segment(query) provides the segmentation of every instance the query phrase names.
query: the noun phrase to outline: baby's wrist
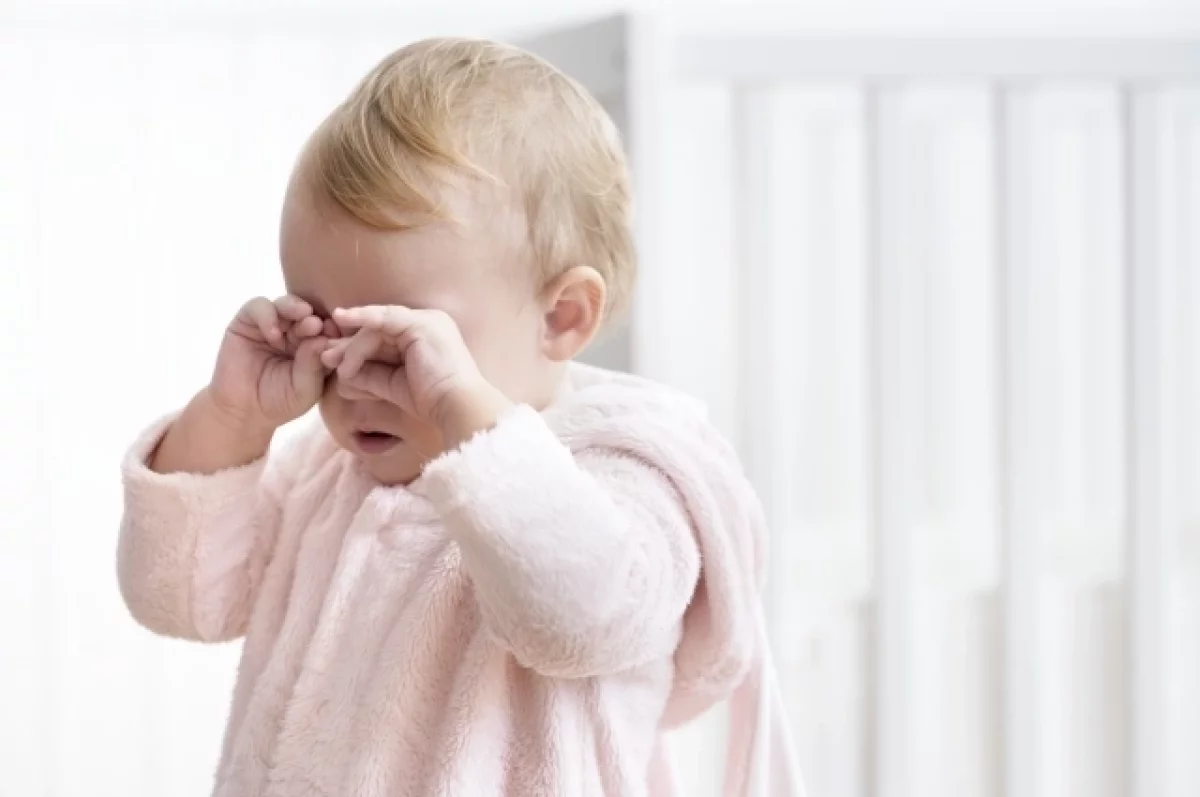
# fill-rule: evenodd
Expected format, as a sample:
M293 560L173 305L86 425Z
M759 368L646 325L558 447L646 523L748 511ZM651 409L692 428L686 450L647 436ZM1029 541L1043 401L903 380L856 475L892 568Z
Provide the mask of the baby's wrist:
M506 410L512 407L512 402L490 383L484 383L455 391L447 395L439 409L437 423L440 429L445 450L454 450L477 434L494 427Z
M260 459L268 453L274 430L250 424L244 419L231 418L205 388L197 394L178 417L146 462L150 469L159 473L182 472L208 474L245 465Z
M243 412L224 406L213 394L210 388L206 387L195 400L212 424L222 427L232 434L250 441L270 441L279 425L264 416Z

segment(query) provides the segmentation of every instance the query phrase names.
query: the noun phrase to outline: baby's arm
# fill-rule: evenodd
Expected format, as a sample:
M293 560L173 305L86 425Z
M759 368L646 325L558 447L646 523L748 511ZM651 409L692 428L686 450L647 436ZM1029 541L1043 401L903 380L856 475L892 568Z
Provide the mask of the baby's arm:
M652 466L614 451L594 450L572 455L535 411L521 406L510 411L497 426L431 464L426 472L430 493L459 544L487 624L524 665L552 677L584 677L616 672L671 655L679 638L682 618L699 578L699 552L686 511L670 481Z
M266 453L275 430L307 412L319 400L327 376L319 357L328 342L325 326L306 302L289 295L272 302L260 297L246 302L225 330L212 379L173 423L156 425L137 444L124 463L125 507L118 550L118 574L122 593L133 616L152 631L172 636L213 641L234 638L243 634L259 582L278 532L283 476L264 471ZM296 456L279 458L291 468Z
M216 406L207 387L196 395L169 429L152 453L148 466L157 473L165 474L178 473L210 474L242 466L262 459L267 453L274 431L270 426L248 424L237 421Z
M135 619L150 630L169 636L206 641L228 640L244 633L253 595L277 533L279 514L277 492L264 483L265 459L270 437L229 425L201 392L165 430L163 422L150 429L130 452L123 466L125 503L118 548L118 578L123 597Z

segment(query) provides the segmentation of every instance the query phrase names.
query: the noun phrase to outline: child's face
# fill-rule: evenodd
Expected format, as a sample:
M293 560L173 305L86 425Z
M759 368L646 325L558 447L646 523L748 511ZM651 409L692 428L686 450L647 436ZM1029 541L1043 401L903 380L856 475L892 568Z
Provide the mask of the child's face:
M522 261L522 230L508 230L471 202L464 201L452 209L463 225L438 222L404 231L381 231L362 224L320 196L301 175L289 186L281 221L281 259L287 291L309 302L317 314L327 319L334 309L368 305L400 305L420 309L441 309L457 322L482 374L512 400L536 405L545 401L547 362L539 351L543 320L530 267ZM405 484L417 477L424 463L442 451L441 432L387 403L339 386L335 375L329 379L320 406L322 417L337 443L357 454L372 475L384 484ZM383 454L364 454L354 445L353 434L359 427L390 432L403 441Z

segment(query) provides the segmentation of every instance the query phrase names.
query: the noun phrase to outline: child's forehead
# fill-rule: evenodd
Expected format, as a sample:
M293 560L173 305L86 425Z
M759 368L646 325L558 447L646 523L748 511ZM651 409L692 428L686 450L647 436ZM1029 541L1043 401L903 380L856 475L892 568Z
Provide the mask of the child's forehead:
M416 308L441 307L451 295L461 293L463 288L504 272L496 247L464 232L452 222L435 222L402 231L377 230L347 218L316 219L305 214L285 215L280 246L281 263L287 291L308 301L319 315L327 316L334 308L379 304L398 304Z
M312 303L319 313L326 314L334 308L375 304L417 304L427 295L437 290L462 259L452 242L415 230L390 235L372 231L361 231L348 235L332 235L327 231L312 229L299 232L298 237L308 245L283 248L281 259L284 279L288 291Z
M496 276L511 279L513 269L527 267L528 235L523 214L507 192L490 190L471 191L464 185L448 185L444 194L446 218L433 218L423 214L395 213L398 229L378 229L352 216L317 188L301 166L293 177L284 202L280 232L280 257L287 290L309 301L319 313L338 307L385 303L432 307L436 298L469 282L474 283Z

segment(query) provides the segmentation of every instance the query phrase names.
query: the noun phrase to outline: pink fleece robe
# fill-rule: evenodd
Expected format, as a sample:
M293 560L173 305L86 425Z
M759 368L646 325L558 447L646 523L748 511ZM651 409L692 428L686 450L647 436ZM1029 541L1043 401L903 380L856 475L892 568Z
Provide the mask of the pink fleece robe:
M125 507L118 556L121 591L134 618L156 633L208 642L246 637L214 793L221 797L631 796L676 794L660 735L741 689L726 792L745 794L764 649L757 613L765 540L760 506L731 452L691 400L647 381L577 365L563 398L543 413L515 407L493 428L430 464L409 487L379 485L319 426L262 461L210 475L156 474L145 463L173 419L155 424L136 444L124 463Z

